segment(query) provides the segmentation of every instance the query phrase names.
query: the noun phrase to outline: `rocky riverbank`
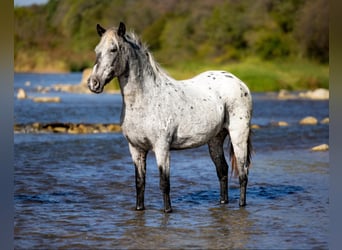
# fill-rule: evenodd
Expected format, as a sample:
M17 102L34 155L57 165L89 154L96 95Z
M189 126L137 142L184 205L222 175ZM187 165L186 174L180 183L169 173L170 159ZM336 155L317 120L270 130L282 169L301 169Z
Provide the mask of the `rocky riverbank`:
M100 133L117 132L121 132L121 128L119 124L100 124L68 123L58 123L60 122L52 123L42 123L37 122L30 124L14 124L14 131L18 133L35 133L44 132L67 133ZM307 125L328 124L330 121L329 116L319 121L317 118L311 116L307 116L298 121L298 124L303 126ZM255 130L263 128L272 127L284 127L292 125L285 121L271 121L269 124L261 126L257 124L252 124L251 128Z
M100 124L68 123L42 123L37 122L30 124L14 124L14 132L17 133L60 133L79 134L102 133L106 133L121 132L121 128L119 124Z
M14 133L56 133L79 134L106 133L117 133L121 132L121 126L118 124L95 124L73 123L60 123L58 122L54 123L41 123L37 122L30 124L14 124ZM306 117L298 121L298 125L303 126L313 126L319 124L329 124L329 118L325 118L319 121L314 117ZM281 127L290 126L292 125L284 121L279 121L277 122L271 122L267 125L261 126L257 124L252 124L252 130L267 129L267 127ZM323 145L318 145L311 148L312 151L324 151L329 150L329 146L326 144L321 144Z
M280 90L278 93L278 99L282 100L301 99L320 100L328 100L329 98L329 91L328 89L318 88L319 89L305 91L297 92L293 92L285 90Z
M14 132L19 133L69 133L73 134L96 133L104 133L121 132L121 128L119 124L96 124L74 123L62 123L58 122L52 123L42 123L37 122L30 124L14 124ZM298 124L303 126L308 125L329 124L329 117L325 118L320 121L316 118L311 116L308 116L298 121ZM261 126L257 124L252 124L251 127L254 130L261 129L269 127L279 127L292 126L285 121L273 121L268 124Z
M82 76L80 83L76 85L68 84L59 84L57 83L50 87L38 86L36 90L40 93L48 93L52 91L59 92L64 92L85 94L89 94L91 93L87 85L87 81L90 75L92 70L91 68L88 68L83 71ZM314 90L300 91L295 92L286 90L281 90L275 94L277 99L282 100L300 99L321 100L329 100L329 90L327 89L319 88ZM20 99L26 99L26 98L34 100L36 99L28 97L24 90L25 89L20 88L17 93L17 98ZM40 102L58 102L61 100L57 100L55 96L54 98L47 98ZM119 90L107 89L103 90L107 93L119 93Z
M46 86L48 87L41 86L37 86L36 89L37 92L43 94L47 94L51 92L63 92L83 94L91 94L91 91L88 89L87 82L92 70L93 69L89 68L84 70L82 74L82 78L79 84L67 84L57 83L52 86ZM34 97L28 96L24 89L23 88L19 88L16 95L18 100L25 99L30 99L35 102L60 102L61 98L54 93L55 96ZM112 94L119 93L119 90L115 90L106 88L104 92ZM28 82L24 85L29 85L32 83Z
M92 68L88 68L84 70L83 69L82 78L79 84L75 85L69 84L56 84L51 87L43 87L39 89L38 88L38 92L46 93L52 91L64 92L75 93L86 94L90 94L91 92L88 87L87 82L88 79L92 71ZM119 90L115 90L106 88L105 87L104 92L113 94L115 93L119 93Z

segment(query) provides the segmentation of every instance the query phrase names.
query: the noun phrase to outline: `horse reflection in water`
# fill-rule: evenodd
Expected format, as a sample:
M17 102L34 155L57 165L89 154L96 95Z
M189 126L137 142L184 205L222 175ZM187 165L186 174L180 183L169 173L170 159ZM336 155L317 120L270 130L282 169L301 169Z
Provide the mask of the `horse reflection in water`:
M160 175L160 186L163 196L165 212L172 212L170 196L170 150L177 150L197 147L208 143L211 158L215 165L220 185L220 203L228 203L228 165L225 159L223 146L225 138L229 135L230 153L232 172L239 177L240 189L239 206L246 206L246 193L248 178L248 171L251 161L251 135L250 124L252 113L252 98L248 87L240 80L230 73L223 71L210 71L202 73L188 80L178 81L172 78L157 64L148 50L134 33L126 33L126 26L121 22L118 28L105 29L98 24L97 31L101 39L95 49L96 55L96 61L88 81L88 88L95 93L101 93L105 85L115 77L118 78L123 99L123 107L121 117L121 125L123 133L129 144L129 148L135 167L136 189L136 210L144 210L144 201L146 162L147 154L150 150L154 151Z

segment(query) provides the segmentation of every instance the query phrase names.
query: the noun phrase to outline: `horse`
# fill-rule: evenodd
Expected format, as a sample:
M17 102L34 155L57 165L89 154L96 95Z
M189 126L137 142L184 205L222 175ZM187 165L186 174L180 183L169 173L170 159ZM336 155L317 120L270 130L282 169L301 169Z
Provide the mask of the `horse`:
M159 185L163 196L164 213L172 212L170 193L170 151L193 148L208 144L210 157L215 164L220 186L220 204L228 203L228 165L225 158L223 146L226 137L229 137L229 152L232 168L231 172L234 176L239 177L240 191L239 203L241 207L246 205L246 194L248 179L248 172L251 162L251 154L252 150L250 122L252 115L252 96L246 84L232 74L225 71L210 71L204 72L190 79L178 81L174 79L165 72L154 59L147 47L134 32L126 32L126 27L124 23L120 22L119 26L106 29L97 23L96 29L101 41L95 46L96 60L88 80L88 87L90 91L98 94L102 92L106 84L117 76L123 101L120 122L123 135L127 139L130 153L135 167L136 201L136 210L145 210L144 200L146 165L146 158L149 151L154 152L159 171L160 181Z

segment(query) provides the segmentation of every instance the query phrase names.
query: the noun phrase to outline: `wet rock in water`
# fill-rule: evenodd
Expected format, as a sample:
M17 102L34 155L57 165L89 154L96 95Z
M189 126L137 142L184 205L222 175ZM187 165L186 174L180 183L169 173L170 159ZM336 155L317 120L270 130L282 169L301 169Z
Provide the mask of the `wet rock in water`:
M323 119L319 122L322 124L329 124L330 122L330 121L329 117L327 117Z
M42 124L37 122L30 124L14 124L14 131L17 133L59 133L80 134L103 133L112 133L121 132L121 126L118 124L88 124L66 123L58 123L60 122L52 123L48 123Z
M260 126L256 124L252 124L251 127L251 129L260 129L261 127Z
M14 132L19 132L23 130L21 126L19 124L15 124L14 127Z
M311 148L312 151L325 151L329 150L329 146L326 144L322 144Z
M66 127L55 127L51 130L53 130L53 132L60 133L64 133L68 130L67 129Z
M86 125L82 124L78 124L74 129L75 133L77 130L77 132L82 134L83 132L83 134L86 133L90 133L90 131Z
M41 130L48 132L59 133L64 133L66 132L70 125L66 123L51 123L43 125L40 126Z
M277 125L281 127L288 126L290 125L286 122L284 121L280 121L276 123L278 124Z
M309 116L307 117L306 117L301 120L300 120L299 124L304 125L315 125L319 122L318 121L315 117Z
M289 126L289 124L287 122L283 121L279 121L278 124L278 126Z
M32 124L32 128L36 129L37 130L41 128L41 124L37 122L36 122Z
M31 99L35 102L45 103L50 102L59 103L61 101L60 97L35 97Z
M84 70L82 74L82 78L80 83L76 85L70 84L56 84L53 86L53 90L56 91L66 92L77 93L90 93L92 92L88 89L87 82L87 81L92 71L92 68L88 68Z
M92 68L85 68L82 74L82 78L80 83L75 85L73 84L56 84L52 86L52 89L55 91L67 92L76 93L86 93L90 94L92 93L89 89L87 83L88 79L90 76L92 72ZM118 90L114 90L106 89L105 87L104 92L113 94L115 93L119 93L119 91Z
M289 126L289 124L287 122L283 121L279 121L277 122L273 121L269 124L272 126L281 127Z
M40 85L35 88L37 92L44 94L45 94L51 91L51 87L46 86L48 87L40 86Z
M121 130L121 126L117 124L109 124L107 127L108 131L111 132L120 132Z
M329 98L329 90L327 89L319 88L315 90L311 90L303 92L297 93L299 92L291 92L283 89L278 92L278 99L282 100L297 99L301 99L320 100L328 100Z
M282 100L295 99L298 97L294 94L284 89L281 89L278 94L278 99Z
M80 130L75 126L70 127L67 131L67 133L72 134L80 134Z
M26 99L27 97L27 95L24 89L20 88L18 91L17 95L17 99Z
M300 97L303 98L315 100L328 100L329 98L329 91L328 89L318 88L318 89L311 91L304 92L299 94Z
M80 84L86 87L88 87L87 84L88 79L90 76L92 72L92 68L87 68L83 70L82 75L81 83Z

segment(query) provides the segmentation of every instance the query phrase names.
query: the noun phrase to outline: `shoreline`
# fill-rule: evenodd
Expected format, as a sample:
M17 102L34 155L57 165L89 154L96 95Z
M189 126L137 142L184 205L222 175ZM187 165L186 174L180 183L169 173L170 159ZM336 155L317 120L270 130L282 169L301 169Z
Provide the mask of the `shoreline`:
M268 93L274 98L281 100L294 100L298 99L321 100L329 100L329 88L319 88L319 87L311 89L307 88L302 90L295 90L295 91L284 89L280 89L277 91L273 91L267 90L267 86L264 91L254 91L251 89L253 93ZM82 77L80 83L78 84L57 83L47 87L39 86L37 87L36 91L43 94L48 93L52 91L70 93L91 94L88 88L87 84L87 80L91 74L92 68L87 68L82 71ZM16 71L13 73L42 74L62 74L73 73L70 71L62 71L54 70L56 71L44 70L33 70L31 71ZM104 89L104 93L115 94L120 93L120 89L114 88L108 85Z
M122 133L121 125L116 123L109 123L105 124L99 123L63 123L59 122L51 123L43 123L35 122L30 124L15 124L13 128L14 134L68 134L72 135L87 134L94 134L117 133ZM321 124L322 125L329 125L329 118L325 118L319 122L318 122L316 118L312 117L306 117L299 121L296 125L301 126L313 126ZM251 125L251 130L253 131L262 129L266 129L274 127L283 127L292 126L295 124L289 124L283 121L277 122L269 122L267 125L261 126L254 124ZM329 151L329 145L324 143L323 144L313 145L308 149L311 151ZM308 118L316 120L315 122L302 123L304 120L308 120Z
M14 133L61 133L78 134L101 133L113 133L121 132L121 125L117 123L81 123L59 122L43 123L37 122L32 123L24 124L14 124ZM307 116L295 123L288 123L285 121L271 121L265 125L251 124L251 129L254 130L265 129L275 127L288 127L297 125L300 126L308 126L325 125L329 125L330 121L328 117L325 118L319 121L317 118L311 116Z
M209 70L223 70L231 73L237 76L244 82L245 82L252 92L272 92L284 90L291 91L298 91L313 90L319 88L329 89L329 65L322 64L318 64L312 61L302 60L272 61L266 61L253 57L248 57L243 60L235 62L217 63L210 61L186 60L176 64L165 65L161 64L166 72L176 80L189 79L202 72ZM42 67L34 69L15 67L15 73L60 74L64 74L77 72L82 73L92 70L91 66L79 71L72 71L72 69L52 67ZM111 89L118 88L117 80L114 85L110 84Z
M318 88L314 90L290 91L283 89L279 91L274 91L252 92L252 94L264 94L268 97L272 99L283 100L309 100L324 101L329 100L330 96L329 89L322 88ZM37 93L44 94L48 94L52 92L58 93L59 92L67 93L84 94L93 94L88 88L86 81L82 80L80 84L67 84L57 83L51 86L44 87L39 85L35 89ZM28 96L23 88L19 88L16 94L16 99L32 99L34 102L36 97ZM120 89L116 89L105 87L103 93L110 94L119 94L121 93ZM56 98L60 98L57 93L54 97ZM46 98L47 102L50 99Z

